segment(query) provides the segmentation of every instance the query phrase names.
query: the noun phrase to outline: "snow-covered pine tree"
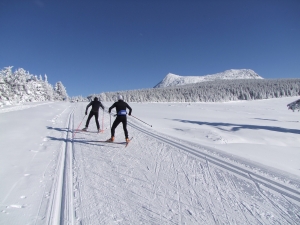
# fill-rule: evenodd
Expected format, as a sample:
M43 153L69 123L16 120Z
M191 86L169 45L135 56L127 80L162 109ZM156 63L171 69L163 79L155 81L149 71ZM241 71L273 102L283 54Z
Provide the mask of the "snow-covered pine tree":
M62 83L63 82L59 81L55 84L54 89L55 93L54 94L54 98L55 100L64 101L68 100L68 96L66 90L66 89Z
M105 101L115 101L115 97L119 94L123 95L126 101L133 102L193 102L213 102L243 100L248 100L276 98L300 95L300 79L274 79L270 80L264 79L257 79L253 80L247 79L242 80L232 80L212 81L171 87L134 90L114 92L108 92L100 94Z
M67 100L68 96L65 88L60 81L56 86L56 90L54 90L53 85L49 84L46 74L44 81L40 74L39 79L36 75L32 75L28 72L21 68L17 69L14 73L12 70L13 67L6 67L0 71L0 107L4 105L18 104L24 102L47 101L54 100L55 95L57 100Z
M5 67L4 69L0 71L0 106L10 104L11 94L11 88L10 81L12 78L12 67Z
M54 99L54 90L52 85L48 83L47 78L47 77L45 74L45 78L44 82L42 82L43 87L44 91L45 100L48 101L53 101Z
M70 102L85 102L89 101L88 98L81 96L72 96L74 97L69 97Z

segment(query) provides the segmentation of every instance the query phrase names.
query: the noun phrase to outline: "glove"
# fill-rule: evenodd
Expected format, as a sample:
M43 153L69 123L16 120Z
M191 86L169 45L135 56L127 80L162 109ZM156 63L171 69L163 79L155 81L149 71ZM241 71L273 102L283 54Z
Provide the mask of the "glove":
M87 115L87 112L85 112L85 115Z

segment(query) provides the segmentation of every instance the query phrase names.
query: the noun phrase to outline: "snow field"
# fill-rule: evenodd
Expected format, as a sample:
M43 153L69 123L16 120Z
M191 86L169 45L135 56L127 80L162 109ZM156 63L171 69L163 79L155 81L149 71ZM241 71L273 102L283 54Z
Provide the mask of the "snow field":
M152 125L152 128L132 117L128 117L128 126L129 136L134 138L125 149L123 129L121 123L116 130L116 143L102 142L110 137L110 124L115 119L106 113L103 118L104 132L97 134L94 118L90 121L89 132L73 132L81 122L81 129L87 120L84 114L87 103L66 103L58 102L46 104L28 104L29 107L14 107L4 108L5 112L0 110L0 144L6 148L1 148L0 178L3 183L0 188L0 224L166 224L300 224L299 137L299 114L288 111L285 106L297 98L285 98L260 101L220 103L129 103L133 109L133 115ZM99 120L102 130L102 111L100 110ZM104 102L105 107L109 107L112 103Z
M220 103L160 103L144 104L136 103L130 105L134 108L138 107L134 113L138 113L138 116L144 118L148 123L153 125L153 129L170 136L205 146L214 149L213 151L224 154L225 153L237 157L241 157L251 163L256 163L265 166L274 171L286 172L299 179L300 173L300 144L299 113L287 109L286 105L299 97L293 97L291 98L286 98L263 100Z
M156 132L145 125L134 120L129 117L129 134L135 138L126 149L118 144L97 142L97 140L106 140L109 136L109 130L103 134L79 132L74 140L74 162L75 212L77 224L229 224L299 224L299 190L294 186L289 192L289 185L279 188L281 183L273 185L271 180L261 177L262 181L255 177L255 172L251 175L247 174L247 178L235 173L223 166L216 166L211 160L196 156L203 151L203 146L192 147L200 152L192 154L185 150L191 148L189 144ZM116 141L123 141L124 135L120 124L116 132ZM106 114L104 124L109 124L109 118ZM92 119L90 130L96 130ZM81 116L77 116L77 122L75 117L75 123L79 124ZM287 195L291 194L292 198L285 196L284 191ZM82 105L81 115L85 109ZM229 162L223 159L224 163Z
M53 188L53 181L56 177L57 159L59 153L62 145L61 141L65 131L64 126L68 117L71 104L61 103L53 103L50 102L39 104L34 103L25 106L32 106L24 108L19 106L9 107L9 112L0 113L0 140L1 146L0 151L1 155L0 170L1 183L0 188L0 224L45 224L46 217L49 206L49 201Z

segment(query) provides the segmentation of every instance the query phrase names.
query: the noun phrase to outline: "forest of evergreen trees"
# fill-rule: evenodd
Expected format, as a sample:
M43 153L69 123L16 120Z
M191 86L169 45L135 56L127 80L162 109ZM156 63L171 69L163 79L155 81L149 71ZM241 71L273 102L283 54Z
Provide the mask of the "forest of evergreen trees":
M300 96L300 79L263 79L223 80L217 80L179 86L174 87L154 88L135 90L131 90L115 92L105 92L98 94L85 97L79 96L69 98L67 94L66 89L60 81L53 86L48 83L46 74L45 77L33 75L21 68L18 69L13 72L11 67L7 67L0 71L0 106L28 102L53 101L64 101L69 100L73 102L84 101L91 101L96 95L102 101L115 101L118 94L123 95L125 101L130 102L221 102L241 100L250 100L276 98L296 96Z
M285 97L298 96L300 95L300 79L258 79L260 80L252 79L245 79L241 80L218 80L186 85L174 87L133 90L114 92L107 92L87 97L92 100L92 97L97 96L103 101L116 101L116 96L119 94L123 95L125 101L130 102L221 102L241 100L249 100L264 99Z
M68 100L66 89L60 81L57 82L54 87L48 83L46 74L43 79L41 75L39 76L33 75L21 68L18 69L13 72L11 67L7 67L0 71L0 106L4 105L8 105L29 102L54 101L63 101Z

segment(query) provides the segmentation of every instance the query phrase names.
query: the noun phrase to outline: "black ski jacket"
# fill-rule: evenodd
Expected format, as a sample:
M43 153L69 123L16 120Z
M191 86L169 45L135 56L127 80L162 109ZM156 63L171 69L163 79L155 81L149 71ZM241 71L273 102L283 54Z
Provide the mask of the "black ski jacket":
M125 115L126 117L126 108L130 109L129 110L129 115L131 115L132 109L127 103L122 100L118 100L118 102L115 102L109 109L109 113L111 113L111 111L115 106L116 108L117 116L123 116Z
M95 112L99 112L99 108L101 107L104 111L104 107L100 101L93 101L89 103L86 108L86 113L88 109L91 105L92 107L91 111Z

